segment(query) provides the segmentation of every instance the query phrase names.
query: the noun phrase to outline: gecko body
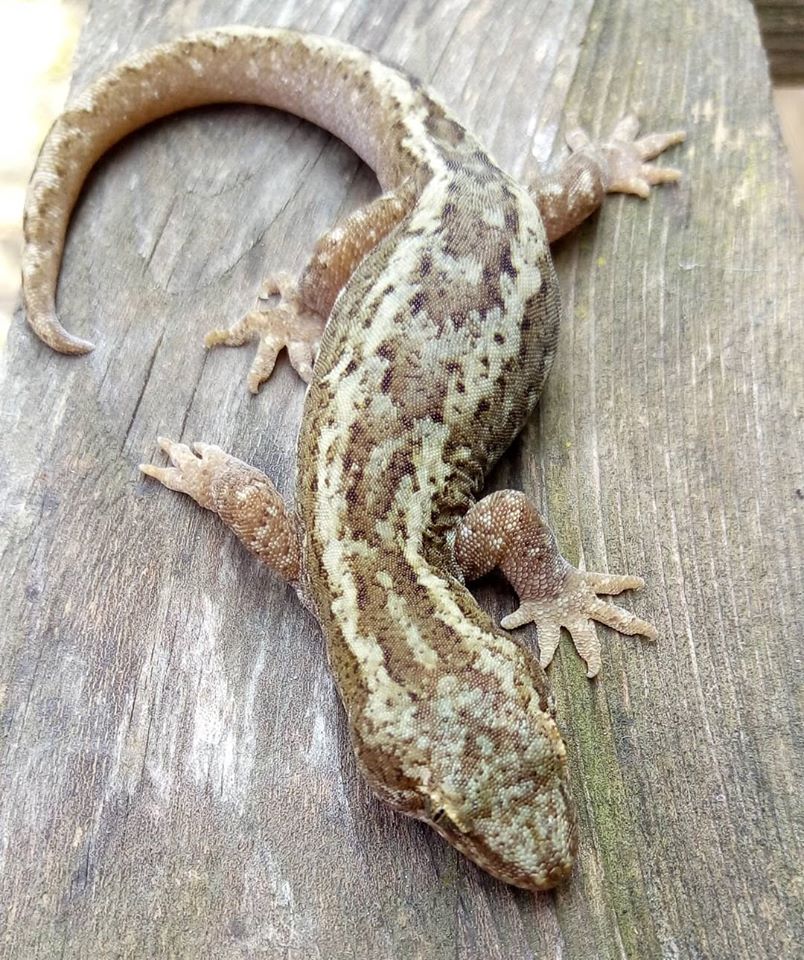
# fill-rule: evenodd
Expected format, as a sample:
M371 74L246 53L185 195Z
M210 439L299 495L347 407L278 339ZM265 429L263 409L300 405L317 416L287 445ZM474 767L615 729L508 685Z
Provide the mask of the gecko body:
M58 120L42 150L27 200L23 279L28 320L41 338L63 352L84 352L92 346L66 332L55 314L55 288L69 214L90 166L113 142L146 122L192 105L237 100L283 108L325 127L350 144L376 171L383 195L322 236L299 279L276 273L266 283L277 302L207 336L207 346L259 341L248 384L255 391L268 376L282 346L308 385L299 437L296 506L284 504L267 476L215 447L159 441L174 465L141 469L220 515L252 551L295 587L319 619L361 770L380 797L404 813L426 821L457 848L498 878L529 889L548 889L570 874L576 840L567 788L566 757L544 671L565 625L594 675L600 663L592 617L630 633L654 634L649 624L596 596L640 585L638 578L576 572L561 556L549 529L522 494L506 490L476 502L488 472L517 434L537 401L555 353L561 307L548 244L597 208L607 189L646 193L648 184L677 179L677 173L643 163L683 137L680 133L634 139L635 125L625 120L612 141L599 147L575 133L575 152L562 170L528 189L507 175L435 97L405 74L344 43L289 31L221 28L165 44L125 62L89 88ZM541 662L479 609L465 583L495 567L501 568L520 595L520 608L504 625L538 624Z

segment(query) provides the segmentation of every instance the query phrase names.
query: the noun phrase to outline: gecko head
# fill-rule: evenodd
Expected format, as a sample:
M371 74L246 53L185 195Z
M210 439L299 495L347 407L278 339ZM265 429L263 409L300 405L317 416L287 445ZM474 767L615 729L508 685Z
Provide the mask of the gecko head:
M450 697L450 704L459 705L462 723L457 727L450 723L444 727L445 740L433 749L433 781L426 786L423 819L461 852L504 882L531 890L547 890L561 883L571 872L576 844L575 826L566 786L566 748L549 709L543 709L536 694L525 701L501 704L475 685Z

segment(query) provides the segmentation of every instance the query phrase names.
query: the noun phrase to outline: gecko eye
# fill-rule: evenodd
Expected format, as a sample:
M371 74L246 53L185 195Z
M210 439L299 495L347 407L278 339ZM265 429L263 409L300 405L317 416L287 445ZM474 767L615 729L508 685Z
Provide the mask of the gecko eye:
M436 825L445 826L449 826L453 825L449 816L443 804L438 797L427 797L425 801L425 812L427 820Z
M454 815L450 815L445 806L437 801L435 802L430 801L427 810L427 818L430 823L434 825L439 826L446 830L463 834L468 832L467 826L461 821L455 819Z

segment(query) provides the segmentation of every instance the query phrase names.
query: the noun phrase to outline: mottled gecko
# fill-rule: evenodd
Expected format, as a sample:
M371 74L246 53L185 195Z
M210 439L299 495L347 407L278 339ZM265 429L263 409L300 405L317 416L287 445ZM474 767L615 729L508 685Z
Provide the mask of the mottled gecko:
M68 333L55 315L55 290L69 216L88 171L105 150L141 125L183 108L235 100L281 108L322 126L349 144L376 172L383 194L323 235L298 279L274 273L264 292L278 299L230 327L207 334L206 345L259 343L247 383L254 392L270 375L282 347L308 386L299 437L295 506L285 504L267 475L213 446L158 440L174 466L139 469L219 515L251 551L295 588L320 623L361 770L377 794L396 809L424 821L477 864L504 881L533 890L549 889L569 875L576 841L566 779L566 756L545 674L564 626L593 677L601 664L594 619L627 634L655 637L654 627L600 597L643 585L639 577L577 571L562 557L550 530L531 502L519 491L498 491L476 502L488 472L524 424L536 403L555 354L560 310L558 286L548 246L599 207L606 191L648 195L650 185L679 179L679 172L645 163L685 137L682 131L636 138L636 119L622 119L607 142L595 145L579 130L567 137L573 152L557 172L525 187L502 171L474 137L420 83L366 53L335 40L284 30L231 27L201 32L133 56L91 85L57 120L41 149L26 203L23 283L28 322L40 338L62 353L87 353L91 344ZM490 621L464 584L497 567L519 594L520 607L500 624L507 630L532 621L538 627L539 660Z

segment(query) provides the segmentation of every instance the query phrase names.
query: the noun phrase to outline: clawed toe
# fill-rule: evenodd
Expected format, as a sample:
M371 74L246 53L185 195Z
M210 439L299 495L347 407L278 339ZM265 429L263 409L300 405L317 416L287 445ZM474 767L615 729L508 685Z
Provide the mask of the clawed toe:
M685 131L679 130L671 132L650 134L635 141L634 145L639 155L642 160L649 160L654 158L670 147L684 141L686 137Z
M181 466L190 459L194 459L192 452L186 445L174 442L164 436L160 436L156 439L161 450L168 455L173 466L169 467L161 467L151 464L139 464L139 470L144 474L158 480L165 485L170 487L172 483L180 482Z
M174 466L180 467L195 459L194 454L188 446L182 443L172 441L168 438L160 435L157 439L160 449L167 454Z

